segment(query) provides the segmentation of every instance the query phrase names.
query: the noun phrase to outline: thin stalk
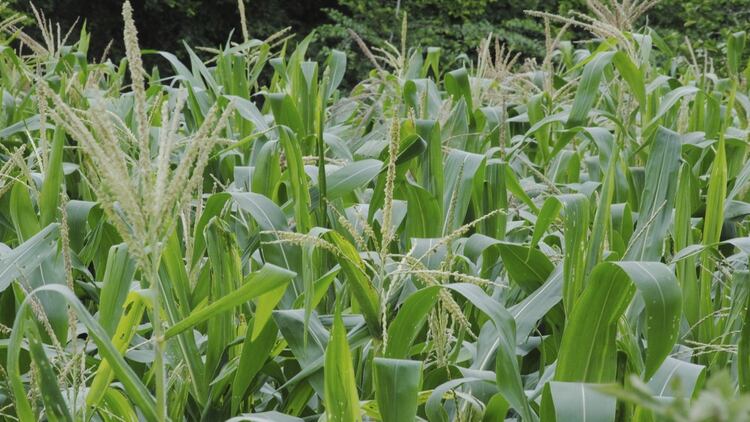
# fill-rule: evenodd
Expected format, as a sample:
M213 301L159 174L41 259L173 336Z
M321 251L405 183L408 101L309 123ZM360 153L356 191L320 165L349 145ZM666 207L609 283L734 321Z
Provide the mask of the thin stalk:
M736 77L733 81L727 105L727 112L720 131L717 150L711 170L706 200L706 213L704 222L703 245L711 245L717 243L720 239L724 217L723 213L726 194L727 174L725 139L725 132L731 121L731 114L733 109L738 84ZM701 263L700 292L700 316L703 317L712 313L721 300L721 287L717 292L715 298L716 304L712 306L711 293L713 282L714 263L711 251L707 249L702 255ZM715 328L713 320L709 318L704 320L699 327L698 333L701 342L710 343L713 338ZM704 361L709 362L711 357L707 356Z
M325 107L323 95L318 96L320 100L319 109L317 135L318 172L318 177L319 193L318 204L320 216L319 224L323 227L327 227L326 208L327 187L325 165L325 149L323 133L325 116Z
M161 311L162 306L161 302L162 292L160 279L158 275L159 258L151 257L149 266L148 264L147 275L152 293L153 306L151 319L152 323L152 335L154 339L154 351L155 353L153 370L155 379L156 403L157 416L159 422L165 422L167 419L168 408L167 407L167 373L166 364L164 360L165 346L166 341L164 335L162 324Z

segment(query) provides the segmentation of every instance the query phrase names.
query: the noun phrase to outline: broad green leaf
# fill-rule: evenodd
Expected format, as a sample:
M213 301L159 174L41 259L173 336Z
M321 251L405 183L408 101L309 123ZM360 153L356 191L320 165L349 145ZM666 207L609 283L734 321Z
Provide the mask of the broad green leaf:
M432 286L420 290L411 294L401 306L398 313L388 326L388 342L386 346L384 355L389 358L398 359L404 359L409 357L409 350L425 323L429 312L433 309L437 301L439 290L439 286Z
M624 259L638 261L658 261L662 254L664 238L670 225L677 186L681 143L679 134L664 128L659 128L653 142L645 172L646 184L642 195L642 199L638 214L638 222Z
M298 232L307 233L311 226L309 211L311 204L310 196L308 190L308 180L304 170L301 151L298 138L288 128L282 127L279 129L281 143L287 159L287 174L291 189L293 200L293 204Z
M234 236L224 222L216 217L212 217L204 229L204 234L211 274L208 293L209 307L233 295L238 288L237 283L242 277L241 265L238 247ZM216 371L219 367L224 351L234 334L233 323L233 315L225 307L223 311L215 311L207 320L207 337L205 361L207 379L213 379ZM286 283L282 282L269 292L273 294L277 289L286 287ZM267 314L261 317L266 318Z
M204 307L196 309L185 318L167 329L165 333L165 338L170 338L199 324L210 318L232 309L252 299L277 288L282 284L287 283L296 275L293 272L270 264L265 264L261 269L248 275L243 281L241 286L234 291Z
M583 73L581 77L566 125L567 128L578 126L582 126L585 122L588 114L592 107L599 92L599 86L604 67L610 63L616 52L611 51L606 52L599 52L584 66Z
M283 414L276 411L272 411L268 412L264 412L249 414L244 414L228 419L227 422L302 422L303 419Z
M445 185L445 194L443 198L443 210L446 223L443 230L443 234L447 234L458 228L463 224L466 213L469 207L473 187L476 180L483 180L485 161L485 156L453 149L447 156L444 169Z
M222 192L210 196L206 202L199 219L195 225L194 232L194 240L193 253L191 262L193 266L204 253L206 240L204 234L204 229L210 220L218 215L225 206L226 202L231 198L230 194Z
M326 200L332 201L341 197L355 190L363 187L375 178L380 172L383 166L382 161L371 159L367 159L354 162L339 169L327 176L327 181ZM319 192L318 187L313 187L310 193L311 199L311 203L316 203L319 198Z
M403 185L407 200L406 226L409 238L428 238L440 236L440 225L435 223L442 221L442 216L441 207L438 201L426 190L417 185L407 183Z
M648 387L652 390L657 397L679 397L692 398L697 391L701 388L705 377L705 367L671 357L667 357L648 383Z
M558 265L545 282L540 287L517 304L508 309L513 316L516 322L516 343L519 344L525 341L537 324L539 320L543 317L562 300L563 284L563 275L562 266Z
M41 226L46 226L54 221L57 211L60 193L60 188L63 181L63 150L65 138L65 133L61 130L54 130L53 141L45 176L41 191L39 200L40 216L40 222Z
M605 239L608 233L612 234L609 226L612 200L614 196L616 171L618 162L616 154L618 150L616 147L615 152L614 159L610 158L608 167L603 181L598 205L595 213L590 237L588 243L588 247L586 255L586 264L585 273L588 274L601 259L603 255L605 247Z
M530 293L542 285L554 268L553 264L549 260L542 252L522 245L504 242L497 242L497 248L499 249L503 264L509 275L510 279L526 291Z
M263 330L266 324L271 317L272 313L282 298L286 290L286 284L282 284L275 289L261 295L257 298L255 316L253 323L251 339L256 340Z
M474 110L473 106L469 76L467 69L463 68L446 73L445 82L446 89L456 102L462 98L466 103L469 110Z
M124 304L132 283L135 272L135 263L131 258L128 252L128 248L126 244L118 244L109 249L106 269L102 281L102 288L100 293L99 308L99 321L102 326L110 335L114 334L117 325L123 312Z
M746 305L747 309L745 314L738 344L737 359L738 380L740 391L745 392L750 391L750 324L747 323L750 321L750 306ZM747 301L750 302L750 297Z
M554 381L545 385L542 402L542 421L599 421L603 422L615 420L616 399L598 391L596 385L576 382L564 382Z
M55 223L48 226L17 247L10 251L0 255L0 292L5 290L15 280L21 278L27 279L34 270L39 267L43 261L57 252L57 240L59 232L59 225Z
M644 301L647 317L646 330L647 343L644 378L650 379L671 351L677 339L682 303L680 288L672 271L663 264L655 262L622 261L601 263L595 267L585 290L571 316L562 337L555 378L559 381L605 383L614 381L616 373L616 341L617 322L631 301L637 288Z
M464 378L452 379L440 385L432 391L425 405L425 412L429 421L432 422L449 422L449 416L441 404L441 401L446 394L450 391L455 390L465 384L475 383L484 381L480 378L474 377L466 377Z
M746 31L738 31L729 35L727 39L727 66L728 70L731 75L737 75L739 71L740 63L742 59L746 40Z
M727 172L726 161L726 150L724 137L720 136L715 158L712 164L710 174L706 196L706 211L704 219L702 245L711 245L720 241L723 226L724 202L726 195ZM698 295L699 305L699 315L700 321L698 329L698 338L704 341L710 341L714 335L714 324L712 319L704 319L714 310L711 296L713 287L713 271L715 267L710 250L705 250L702 254L701 259L700 286Z
M411 421L416 418L418 404L417 401L422 382L422 363L417 361L397 359L379 358L375 357L373 361L373 372L375 384L375 390L379 413L383 422Z
M349 287L361 310L370 331L374 336L378 337L381 335L380 324L380 300L378 295L369 278L365 272L365 267L355 247L337 232L329 231L322 236L327 240L333 243L339 251L337 258L344 274Z
M16 234L21 242L30 238L41 230L41 226L32 201L31 194L24 183L16 182L11 190L11 207L10 212Z
M341 319L341 315L337 312L334 318L334 323L331 333L331 337L325 352L325 362L324 373L326 416L327 421L334 422L354 422L362 420L360 412L352 358L347 341L345 328Z
M231 389L232 393L232 414L236 412L247 390L270 356L271 351L276 341L278 330L274 323L266 323L261 329L258 335L254 336L249 333L245 336L242 346L239 363L233 380Z
M588 235L589 211L589 202L585 195L579 194L570 194L549 197L540 211L535 225L530 248L534 248L551 223L555 220L558 214L562 211L563 215L565 239L565 254L563 264L563 275L564 279L563 292L563 303L568 314L571 312L584 287L585 264ZM533 249L529 249L529 259L531 256Z
M307 321L303 310L276 310L272 315L281 334L288 344L290 349L303 371L309 371L309 374L298 374L294 376L300 379L307 379L317 394L324 397L324 385L323 374L319 370L323 365L325 358L325 352L329 339L329 334L318 318L316 313L312 314ZM292 378L288 382L296 380ZM304 332L306 327L308 332Z

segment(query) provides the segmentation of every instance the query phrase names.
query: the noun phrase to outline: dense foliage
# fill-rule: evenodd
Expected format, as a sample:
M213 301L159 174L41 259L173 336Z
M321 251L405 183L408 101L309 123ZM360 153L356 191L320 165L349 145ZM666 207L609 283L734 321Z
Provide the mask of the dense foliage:
M0 49L0 417L25 421L58 420L412 421L750 420L750 224L750 192L748 67L744 57L746 34L738 31L725 38L725 53L709 66L709 58L677 56L651 29L636 29L645 2L624 1L613 7L593 1L592 17L574 21L541 12L528 15L559 28L571 22L597 40L575 45L551 28L540 61L521 61L496 38L484 38L474 59L440 60L445 51L412 47L404 24L390 43L359 45L373 68L349 93L340 88L347 68L347 54L332 49L321 63L307 59L312 37L290 46L282 34L225 45L204 61L186 44L184 61L167 52L158 52L171 74L146 73L131 4L123 5L125 60L114 62L90 57L91 36L86 30L68 38L41 20L38 38L18 29L12 18L0 23L5 33Z
M409 44L413 46L439 47L444 51L442 64L449 67L462 54L475 55L471 48L491 32L511 48L527 57L542 58L545 52L543 22L525 15L524 10L539 10L566 15L572 11L584 11L587 7L587 0L328 0L317 1L245 0L249 34L256 38L262 38L287 27L301 39L313 30L317 31L317 42L312 45L309 54L314 60L323 61L331 48L345 51L349 65L343 86L350 88L366 76L370 66L350 36L348 30L354 30L368 43L380 45L387 41L397 43L400 31L402 13L409 15ZM183 41L194 47L216 47L226 43L230 36L229 29L240 27L240 21L236 6L238 0L139 0L134 2L134 14L141 27L141 43L144 48L173 52L182 60L189 60L183 48ZM718 59L724 56L726 35L746 28L750 10L750 0L724 0L707 2L698 0L661 0L649 17L649 26L656 28L666 44L686 57L690 54L686 47L685 37L689 38L698 57L705 50ZM89 52L100 58L109 43L113 43L109 51L113 57L121 57L125 51L120 35L122 31L119 2L79 0L35 0L33 4L61 25L63 30L85 22L93 36ZM32 16L31 3L26 0L10 0L10 7ZM576 32L566 38L581 40L588 35L580 28L570 28ZM164 63L148 54L145 58L147 68ZM235 41L242 40L241 34L237 32L231 37Z
M676 45L682 44L686 37L690 39L696 49L704 49L715 55L724 50L727 34L740 30L745 30L750 16L750 3L745 0L716 0L709 2L699 2L672 0L664 0L655 7L650 19L651 24L659 28L662 35L671 39L672 43Z
M473 51L467 50L467 46L477 46L490 32L511 48L530 57L542 57L544 53L544 25L539 21L524 15L526 9L557 11L559 5L553 0L524 1L474 0L453 1L433 0L386 2L375 0L338 0L339 8L327 10L333 23L321 25L318 29L322 43L344 51L349 51L351 74L357 76L365 75L370 64L362 60L357 60L358 48L352 43L349 31L353 30L368 44L381 45L385 42L398 43L403 13L408 15L408 45L419 45L423 47L438 46L444 51L445 65L450 66L449 60L456 60L460 54L468 53L474 55Z

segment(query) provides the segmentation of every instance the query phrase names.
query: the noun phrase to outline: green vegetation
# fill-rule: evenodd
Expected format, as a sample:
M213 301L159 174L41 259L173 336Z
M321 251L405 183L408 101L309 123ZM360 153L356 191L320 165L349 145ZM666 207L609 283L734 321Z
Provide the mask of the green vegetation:
M402 13L409 15L408 44L413 47L439 46L443 52L441 65L447 68L459 67L464 54L474 55L474 49L490 33L525 58L543 59L546 52L544 22L526 15L526 9L567 15L585 10L591 5L588 0L325 0L290 2L286 0L241 0L246 10L248 35L260 39L288 27L295 33L303 36L315 31L315 39L308 52L309 59L323 62L332 48L346 52L348 65L342 86L348 90L367 77L371 65L363 56L347 30L354 30L367 44L381 46L386 42L398 43ZM170 51L183 61L191 60L183 46L189 44L203 60L210 60L197 47L216 47L230 40L237 42L243 39L241 31L230 32L230 28L241 28L241 20L236 10L239 0L140 0L134 4L134 16L139 25L139 38L143 49ZM657 31L665 43L679 55L691 56L685 38L689 39L696 56L701 57L706 52L719 62L725 55L725 41L728 34L746 29L750 11L750 0L662 0L657 2L645 22ZM91 57L99 58L108 51L111 57L119 58L125 55L119 2L82 0L34 0L33 4L65 28L84 25L93 34L88 51ZM22 11L33 23L32 4L27 0L8 0L10 10ZM590 36L582 27L570 27L564 39L581 41ZM145 55L146 70L158 65L162 71L170 69L153 55ZM31 26L26 29L37 38L40 32ZM9 13L0 11L0 20Z
M40 37L30 36L10 14L0 24L0 286L0 418L25 421L205 420L264 421L479 421L750 420L750 224L750 163L747 159L750 104L744 31L727 35L723 56L678 55L654 30L636 24L652 3L625 1L610 6L591 0L591 16L528 12L545 33L540 61L522 60L499 39L487 34L473 55L455 59L439 48L411 47L406 14L392 41L374 45L353 34L371 70L350 92L342 89L348 55L332 48L320 62L308 60L312 36L290 45L285 31L257 40L240 26L243 41L204 51L207 61L185 44L185 61L169 52L153 52L171 71L146 73L131 4L123 5L125 59L117 63L90 58L91 36L84 28L75 40L37 14ZM588 32L585 44L564 41L570 28Z

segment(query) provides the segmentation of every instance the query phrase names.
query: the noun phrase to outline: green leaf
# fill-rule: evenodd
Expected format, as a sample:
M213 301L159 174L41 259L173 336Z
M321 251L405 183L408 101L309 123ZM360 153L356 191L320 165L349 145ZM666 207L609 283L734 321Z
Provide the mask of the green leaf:
M239 361L232 384L231 390L232 398L232 413L235 414L239 406L252 382L270 357L271 352L276 340L278 333L278 329L274 323L265 323L256 337L247 333L243 342Z
M516 411L526 420L533 421L537 420L536 416L531 409L523 389L518 362L515 355L515 323L512 316L505 308L490 297L476 285L464 283L445 284L445 287L460 294L491 319L497 331L497 338L490 349L498 351L495 360L495 369L497 386L500 392ZM475 362L475 366L479 369L484 369L485 362Z
M276 411L272 411L268 412L264 412L249 414L244 414L228 419L227 422L302 422L303 419L283 414Z
M326 197L328 201L332 201L341 197L355 190L363 187L375 178L381 171L383 164L381 161L373 159L367 159L353 162L339 169L327 176L327 184ZM311 199L311 203L317 203L319 195L318 186L312 188L310 193Z
M29 324L28 329L32 335L27 336L31 358L36 366L38 379L37 382L46 415L51 420L61 420L73 422L73 420L64 398L56 375L44 349L37 327L33 324Z
M706 196L706 210L703 225L703 233L702 244L707 246L715 244L720 241L724 219L724 203L726 195L727 172L726 159L726 150L724 136L720 137L715 157L711 167L710 176ZM698 338L704 341L711 341L714 335L714 323L712 319L706 319L714 311L712 299L714 261L711 256L712 251L708 249L702 253L701 262L699 297L699 316Z
M100 293L99 308L99 321L103 328L111 335L113 335L118 322L123 312L123 306L131 286L135 272L135 263L129 256L127 244L120 244L111 247L108 254L107 262L105 272L102 281L102 288Z
M458 101L459 99L463 99L468 107L468 109L474 111L473 103L468 71L464 67L450 72L445 75L445 83L446 91L453 97L454 101Z
M237 288L236 283L242 278L242 274L239 251L234 235L225 223L217 217L213 217L205 227L204 234L210 267L210 281L208 292L209 307L231 296ZM217 311L207 319L207 337L205 363L207 380L213 379L225 349L233 336L233 315L229 312L230 308L222 311ZM275 291L280 287L285 288L286 283L282 281L271 292Z
M580 80L566 125L566 128L570 128L584 125L588 114L594 104L595 100L599 93L599 86L604 67L610 63L616 52L613 51L595 53L592 59L584 66L583 73Z
M128 296L127 301L123 304L124 310L120 319L118 316L118 323L115 330L111 335L113 345L121 355L124 355L138 329L146 307L145 301L140 292L133 291ZM99 366L93 379L86 398L86 406L97 407L101 400L105 398L110 385L114 378L114 374L111 365L106 361L102 361Z
M463 224L472 196L475 180L483 180L485 163L485 157L481 155L453 149L447 156L445 164L445 192L451 192L451 195L446 194L443 199L444 220L446 224L442 234L447 234L458 228ZM454 205L450 205L454 200L453 195L456 195Z
M378 295L369 278L365 272L365 266L355 247L337 232L328 231L323 234L324 238L332 243L338 248L340 255L337 257L352 293L359 306L372 335L378 337L381 335L380 324L380 300Z
M88 329L88 334L97 346L100 355L109 362L117 378L122 384L125 390L146 417L152 420L157 419L154 399L134 371L130 368L110 341L109 337L105 331L88 312L84 306L67 287L58 285L48 285L37 288L26 297L18 310L18 316L15 321L10 339L7 364L9 379L16 401L16 407L20 420L34 420L21 378L19 368L19 354L22 344L24 328L29 320L31 298L43 292L54 293L63 297L72 308L78 318Z
M334 318L334 323L331 333L331 337L325 352L324 380L325 390L324 397L327 421L334 422L356 422L362 420L359 407L359 402L352 359L346 336L346 331L338 311Z
M36 214L32 201L30 193L25 184L16 182L11 190L11 216L16 234L19 238L19 241L24 241L30 238L41 230L41 226Z
M210 318L232 309L252 299L277 288L282 284L288 283L296 274L290 271L271 264L265 264L261 269L248 275L243 282L241 286L234 291L204 307L196 309L192 312L184 319L178 322L166 330L165 337L169 338L181 333L205 321Z
M0 255L0 292L4 291L14 280L21 278L28 279L31 273L35 270L49 257L57 252L57 241L59 233L59 225L55 223L49 225L29 239L11 251L4 254Z
M382 422L415 421L418 406L417 397L422 385L422 363L417 361L382 358L376 357L373 361L373 372L375 384L375 393Z
M406 226L409 238L431 238L440 236L440 225L436 223L442 221L442 214L440 205L436 199L426 190L417 185L406 183L403 185L407 200Z
M615 420L616 399L597 390L596 384L592 384L572 382L562 382L554 381L545 385L542 402L542 421L599 421L603 422Z
M511 280L520 286L525 291L531 293L543 284L555 267L546 256L538 250L518 244L503 242L497 242L497 248L499 249L503 264Z
M660 127L655 137L654 141L645 170L646 184L641 197L641 205L639 209L637 226L624 257L625 260L644 261L659 261L662 254L664 238L669 227L677 188L681 144L680 135L670 130Z
M516 322L516 343L519 344L524 342L536 326L538 321L546 315L562 300L563 284L563 275L562 266L558 265L541 287L530 294L520 302L509 309Z
M40 216L40 225L45 226L53 222L57 213L59 198L60 187L63 182L63 149L65 137L64 131L60 130L55 130L45 177L40 194L39 200Z
M233 197L228 193L222 192L210 196L205 204L199 219L195 225L194 232L194 239L193 254L191 260L193 266L203 255L205 251L205 247L206 240L204 234L204 230L209 221L214 217L218 216L224 208L227 201Z
M585 290L571 316L562 338L555 377L559 381L604 383L615 381L616 369L616 341L617 322L631 301L637 288L645 303L647 319L646 328L647 347L644 378L650 379L671 351L677 339L682 303L680 288L672 271L660 262L602 262L595 267Z
M252 331L252 340L256 340L259 335L260 335L271 316L273 311L282 298L286 290L287 286L285 283L270 291L261 295L257 299L256 308Z
M620 74L630 87L632 94L636 99L641 107L647 107L647 100L645 86L642 72L631 59L625 51L617 51L612 59L615 66Z
M320 321L315 312L307 319L303 310L276 310L273 314L274 320L284 339L288 344L289 348L302 369L298 374L286 381L285 385L297 382L306 379L318 395L324 396L324 381L321 369L325 360L325 349L329 340L329 334Z
M384 355L389 358L400 359L408 358L410 348L426 321L428 314L435 306L440 288L437 286L431 286L420 290L411 294L401 306L398 313L388 327L388 342L386 346Z
M571 312L584 287L585 262L588 237L589 211L589 202L586 196L579 194L570 194L548 197L540 211L535 225L530 247L534 248L546 230L561 211L563 212L565 253L563 264L564 283L563 290L563 300L567 313ZM533 249L529 249L529 258L531 255Z
M648 382L648 387L654 392L657 397L677 397L692 398L701 388L705 378L706 368L702 365L698 365L671 357L667 357L651 379Z
M750 391L750 295L748 295L744 304L745 311L744 313L738 342L737 359L737 370L738 382L740 391L744 393ZM748 277L747 273L743 276Z
M307 233L311 226L311 220L309 212L311 206L311 202L308 187L308 178L304 171L304 167L302 159L302 154L299 143L299 139L288 128L282 127L279 129L281 144L286 155L288 180L290 181L296 223L298 232L303 233Z
M740 63L742 59L746 40L746 31L738 31L740 32L735 32L729 35L727 39L727 65L730 75L737 75L740 69Z
M616 172L618 162L616 153L619 149L615 149L614 159L610 159L602 185L599 201L595 214L591 231L591 235L588 241L588 250L586 254L586 265L585 270L586 274L590 273L596 264L601 261L603 255L607 233L611 231L609 226L612 202L616 188L615 183Z

